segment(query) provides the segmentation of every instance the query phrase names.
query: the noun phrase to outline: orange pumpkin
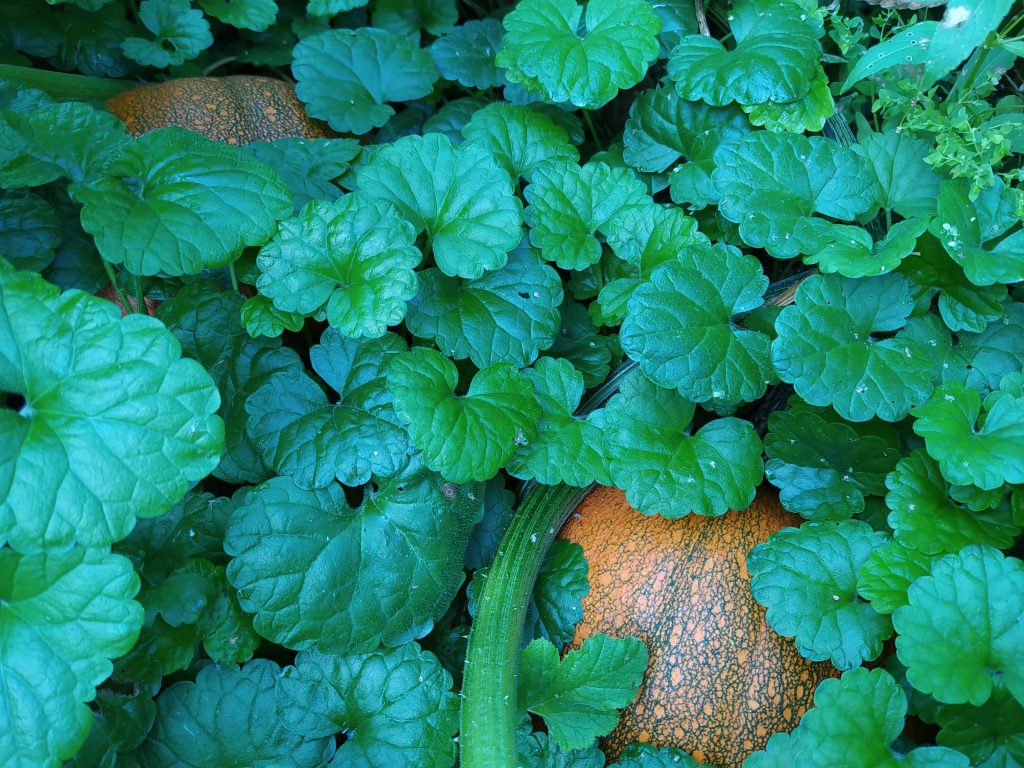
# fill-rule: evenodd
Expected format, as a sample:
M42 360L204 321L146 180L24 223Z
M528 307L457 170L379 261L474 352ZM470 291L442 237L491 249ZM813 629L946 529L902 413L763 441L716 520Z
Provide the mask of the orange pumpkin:
M611 759L634 741L680 747L699 760L723 768L739 768L746 756L762 748L773 732L793 729L812 702L814 689L821 680L840 674L828 663L813 663L800 656L792 642L777 635L766 623L764 609L751 596L745 555L780 528L799 524L802 520L782 509L773 491L762 489L749 509L715 518L692 515L675 520L643 515L630 507L620 489L598 488L583 501L558 535L581 545L589 565L590 593L583 599L584 615L573 640L574 648L594 633L638 637L648 645L651 662L636 700L624 711L618 726L601 744Z
M122 120L130 133L137 135L163 127L174 125L201 133L211 139L235 145L258 141L270 141L284 137L329 138L335 135L326 125L307 116L291 85L281 80L260 76L235 75L223 77L180 78L139 86L111 97L106 103L111 112Z

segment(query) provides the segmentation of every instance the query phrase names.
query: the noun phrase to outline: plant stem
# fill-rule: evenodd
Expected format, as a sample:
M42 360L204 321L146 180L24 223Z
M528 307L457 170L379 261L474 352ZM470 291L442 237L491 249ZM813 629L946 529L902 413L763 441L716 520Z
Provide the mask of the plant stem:
M113 289L122 306L122 310L126 314L131 311L131 305L126 296L118 285L115 271L110 263L101 257L101 261Z
M585 122L597 151L603 151L604 148L602 143L598 136L589 110L583 109L582 111Z
M591 489L561 485L536 486L519 507L504 535L488 574L469 637L463 682L460 739L462 768L516 768L515 732L518 716L517 691L521 632L536 576L549 546L568 515Z
M229 274L231 283L234 291L239 292L239 285L238 281L234 262L230 262L228 266Z
M138 276L133 276L136 296L136 307L135 309L136 313L147 314L144 296L144 291L142 285L142 279Z
M84 100L104 100L124 91L136 87L137 83L127 80L104 78L50 71L11 65L0 65L0 79L39 89L56 98L68 98Z

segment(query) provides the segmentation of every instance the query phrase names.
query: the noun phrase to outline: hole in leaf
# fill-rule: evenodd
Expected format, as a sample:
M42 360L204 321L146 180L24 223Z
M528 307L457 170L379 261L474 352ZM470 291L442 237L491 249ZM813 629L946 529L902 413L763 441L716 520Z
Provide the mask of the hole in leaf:
M20 413L26 404L26 400L23 395L16 393L6 393L4 399L4 406L9 409Z
M160 45L166 52L173 53L177 52L177 48L172 41L166 39L160 40Z

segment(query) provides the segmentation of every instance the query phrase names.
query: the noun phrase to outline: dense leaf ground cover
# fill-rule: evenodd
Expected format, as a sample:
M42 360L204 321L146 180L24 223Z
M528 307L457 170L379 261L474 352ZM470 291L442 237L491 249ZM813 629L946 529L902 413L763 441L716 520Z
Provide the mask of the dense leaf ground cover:
M447 768L505 713L513 718L490 753L464 752L461 765L602 767L597 743L636 693L648 656L639 640L598 636L563 656L589 585L580 547L559 540L518 577L529 598L522 627L480 618L506 597L488 576L509 521L552 503L566 511L590 483L618 486L642 514L715 516L746 507L764 482L777 487L783 506L805 518L749 552L751 588L772 626L805 656L837 667L794 733L766 734L745 767L921 766L1007 768L1024 765L1024 203L1022 192L1024 13L1009 0L816 4L814 0L518 0L21 0L0 6L0 765L9 766L242 766ZM185 129L228 118L219 113L133 137L101 100L144 80L259 73L292 82L303 109L337 137L222 143ZM484 658L505 639L522 648L518 674L492 684L498 704L482 701L465 666L467 635ZM626 751L622 768L695 765L681 749L644 745ZM519 517L526 544L551 535ZM270 123L280 107L256 102Z

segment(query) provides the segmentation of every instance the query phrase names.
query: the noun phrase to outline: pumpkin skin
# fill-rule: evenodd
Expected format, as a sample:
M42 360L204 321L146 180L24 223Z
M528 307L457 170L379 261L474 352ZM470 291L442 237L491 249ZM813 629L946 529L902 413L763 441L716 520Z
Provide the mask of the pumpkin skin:
M110 111L124 122L128 131L135 136L160 128L174 125L200 133L213 140L238 145L289 137L328 138L335 136L326 125L307 116L291 85L281 80L259 76L234 75L225 77L180 78L140 86L116 95L105 102Z
M775 731L791 731L811 705L817 683L840 674L831 664L810 662L799 655L792 641L779 637L764 619L765 610L751 596L745 555L776 531L803 521L782 509L773 491L762 489L749 509L715 518L692 515L675 520L643 515L629 506L621 490L601 487L586 497L558 534L581 545L589 566L590 593L583 599L584 614L571 644L576 647L594 633L637 637L647 643L651 661L636 699L623 713L617 728L600 744L611 760L633 741L680 747L699 761L723 768L740 768L746 756L761 749Z

